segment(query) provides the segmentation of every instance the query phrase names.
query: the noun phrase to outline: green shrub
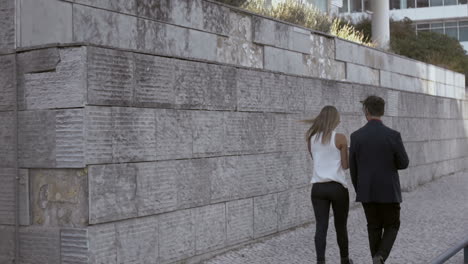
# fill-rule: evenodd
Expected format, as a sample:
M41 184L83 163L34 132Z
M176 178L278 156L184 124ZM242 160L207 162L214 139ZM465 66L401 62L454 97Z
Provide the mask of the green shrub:
M371 41L369 36L367 36L362 32L358 30L352 25L350 23L346 23L341 20L337 18L336 17L333 22L330 32L332 35L345 39L361 44L362 44L373 47L375 46Z

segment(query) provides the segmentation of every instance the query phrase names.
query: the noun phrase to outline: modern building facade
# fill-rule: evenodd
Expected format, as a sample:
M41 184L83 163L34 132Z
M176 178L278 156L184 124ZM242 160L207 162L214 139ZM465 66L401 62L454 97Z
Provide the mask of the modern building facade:
M396 20L401 20L407 17L414 22L418 32L423 31L432 31L442 33L459 40L463 47L468 51L468 0L389 0L390 10L390 17ZM364 16L370 16L370 4L371 0L343 0L343 4L340 10L341 15L351 17L354 21L358 20Z

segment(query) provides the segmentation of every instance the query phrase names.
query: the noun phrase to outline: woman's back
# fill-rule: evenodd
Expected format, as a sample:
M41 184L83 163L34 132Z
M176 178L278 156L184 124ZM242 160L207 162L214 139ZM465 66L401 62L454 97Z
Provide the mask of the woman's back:
M336 147L335 140L336 136L336 132L333 130L329 142L324 144L322 142L322 133L316 134L312 136L310 140L311 152L313 158L314 168L313 174L311 182L312 183L328 182L333 181L340 183L347 188L347 184L345 178L345 174L341 164L341 157L340 150Z

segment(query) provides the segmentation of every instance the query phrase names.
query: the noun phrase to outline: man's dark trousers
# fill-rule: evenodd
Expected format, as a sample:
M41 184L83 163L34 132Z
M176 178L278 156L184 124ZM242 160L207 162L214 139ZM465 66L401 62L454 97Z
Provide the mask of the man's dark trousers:
M365 126L351 134L350 159L350 171L351 177L356 193L356 201L362 203L367 219L369 240L372 257L379 256L386 260L389 255L394 242L397 236L400 224L400 204L402 201L400 184L398 170L407 168L409 164L409 160L401 138L400 133L387 127L379 120L370 120Z
M397 236L400 224L400 203L363 203L364 210L368 225L368 234L371 254L372 256L381 255L385 261L387 259L393 246L395 240Z

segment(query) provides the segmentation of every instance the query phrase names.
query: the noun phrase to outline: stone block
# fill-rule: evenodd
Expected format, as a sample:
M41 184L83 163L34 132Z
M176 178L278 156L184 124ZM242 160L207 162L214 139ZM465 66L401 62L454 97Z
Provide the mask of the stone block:
M261 17L253 16L252 19L252 26L253 42L258 44L265 45L275 46L275 24L276 22L272 20L263 18Z
M86 169L29 169L31 201L35 201L31 205L32 222L36 226L75 227L81 227L87 225L88 221L88 190L87 173Z
M211 61L215 61L217 53L217 43L218 39L217 35L195 30L189 30L188 41L188 50L187 50L189 57L206 60Z
M85 161L84 127L84 113L83 109L64 109L64 110L55 110L55 144L54 142L55 150L55 167L66 168L80 168L84 167Z
M112 142L113 150L113 162L151 161L156 159L156 123L155 112L153 109L137 108L113 107L112 110L113 128L114 130Z
M302 79L303 83L303 87L305 103L305 112L310 113L318 114L324 105L323 105L322 101L323 91L322 80L306 78Z
M313 164L309 153L305 151L299 151L286 154L288 158L288 164L287 166L289 170L289 188L292 188L309 184L311 179L311 175L313 174L312 165ZM305 143L302 144L306 145Z
M199 29L203 29L204 23L204 13L202 3L204 1L198 0L172 0L172 7L170 11L170 21L177 25Z
M300 53L272 47L268 46L264 46L264 69L269 70L297 75L306 75L306 68L303 62L303 55ZM281 63L277 62L281 61Z
M262 73L262 96L263 94L262 103L262 109L271 112L288 112L288 100L289 90L286 82L287 80L285 75L269 73Z
M93 47L88 47L88 103L92 105L94 104L99 105L130 106L133 99L133 89L135 82L134 75L135 67L133 55L131 53L122 51Z
M55 162L56 150L55 146L56 130L55 132L56 118L56 111L25 111L18 113L18 152L19 158L18 162L21 167L55 167ZM42 140L37 140L39 138Z
M86 61L85 48L73 48L61 49L51 48L53 49L37 50L19 54L19 60L18 71L20 76L19 95L21 109L28 109L67 108L84 106L86 99L86 78L85 65Z
M20 263L31 264L60 264L60 232L59 228L31 227L22 227L19 231L19 240L20 249L19 247Z
M391 90L388 90L387 93L387 98L385 106L385 114L388 116L398 116L398 112L399 100L400 96L399 95L400 92Z
M15 1L11 0L0 0L0 5L2 8L0 11L0 50L4 51L7 50L14 50L16 41L15 38Z
M352 82L365 84L378 86L379 84L379 70L374 69L367 67L358 65L351 63L346 63L346 69L347 77L346 75L347 80Z
M287 104L285 108L289 112L304 112L305 108L305 101L304 82L302 78L290 76L286 76L285 86L284 88L287 94Z
M177 209L177 195L178 191L177 186L177 174L176 165L179 163L172 161L164 161L162 162L136 163L137 183L138 216L152 215L174 210Z
M147 55L143 54L134 54L135 62L135 77L134 100L133 105L145 107L170 108L174 106L175 102L175 60L167 58Z
M136 43L138 35L137 32L137 19L136 17L81 5L74 5L73 10L73 41L84 42L115 47L129 49L134 49L137 47Z
M189 36L189 29L176 26L138 18L137 21L137 36L136 45L138 50L146 51L159 54L183 57L188 57L188 51L187 51Z
M313 57L321 58L324 59L326 58L335 60L335 38L332 38L312 33L309 38L312 45L309 51L304 53L309 54Z
M20 225L26 226L31 224L30 205L30 192L29 175L29 171L25 169L20 169L18 173L19 179L19 221Z
M220 168L219 163L217 159L193 159L191 160L185 160L177 161L176 167L177 187L178 192L177 193L178 208L181 209L194 207L208 204L210 200L211 191L210 193L210 180L213 176L211 175L218 173Z
M77 40L73 38L73 26L73 5L70 3L62 1L48 0L20 0L21 7L19 11L19 23L21 24L20 31L16 34L20 34L21 43L17 46L25 47L37 45L56 43L70 43Z
M5 55L0 57L0 111L13 111L15 107L16 103L15 97L17 88L16 81L16 60L15 55ZM2 33L0 27L0 39ZM0 40L0 50L2 44ZM1 28L1 21L0 26ZM5 0L2 1L5 2Z
M202 8L203 26L204 31L206 31L217 34L228 36L231 30L231 20L230 19L231 15L229 7L224 6L214 3L209 2L201 1Z
M136 170L136 166L132 164L112 164L108 165L97 165L89 166L89 174L88 178L89 184L89 222L93 224L135 217L137 216L137 199L136 195L137 189Z
M278 213L278 229L282 231L296 226L298 224L298 220L297 216L299 207L298 209L297 203L300 201L296 201L297 195L295 195L296 189L292 189L278 194L278 209L277 207Z
M15 221L15 190L16 170L13 168L0 168L0 179L2 183L0 190L0 225L14 225Z
M191 117L193 129L193 154L195 157L210 156L214 155L219 156L224 152L225 132L225 118L224 113L220 112L206 111L196 111L191 113Z
M84 229L74 228L64 228L60 230L60 256L62 264L89 264L88 243L88 230L83 228Z
M15 263L14 262L15 248L14 250L15 242L15 233L14 226L10 225L0 225L0 232L2 235L0 238L0 263L11 264Z
M278 215L277 211L278 203L278 199L277 194L269 194L269 195L254 197L254 237L257 238L268 235L274 233L278 231Z
M139 218L116 223L117 257L117 263L157 263L158 259L158 222L156 217L148 217L146 218Z
M89 257L90 263L100 263L117 264L117 247L118 245L116 227L114 223L105 224L93 225L88 228L88 237Z
M219 159L219 165L221 166L221 170L217 173L211 175L210 182L211 203L215 203L234 200L241 197L240 178L237 173L238 169L236 166L238 165L238 157L224 157Z
M108 107L104 107L86 106L85 110L86 114L85 128L86 134L86 164L111 163L113 159L113 143L112 145L114 131L112 115L112 108Z
M252 16L242 13L231 10L230 14L229 15L229 20L230 30L228 36L231 38L245 40L248 42L252 42Z
M326 57L322 58L323 57L318 57L314 55L303 55L303 60L302 64L304 65L305 69L305 75L312 77L322 78L323 79L342 80L346 80L346 74L345 63L343 62L336 61L330 58Z
M262 46L257 45L247 40L241 38L237 38L233 37L227 38L219 36L217 40L217 56L216 60L222 63L238 65L247 67L263 69L263 64L264 52Z
M264 165L265 163L263 155L247 155L245 156L240 156L236 158L227 158L227 165L231 165L233 162L237 168L236 172L238 181L239 181L238 186L231 186L236 191L236 187L242 198L251 197L266 194L267 192L266 183L267 185L267 177Z
M293 51L300 52L306 54L310 54L312 51L314 42L313 41L313 40L316 35L310 34L312 33L308 30L302 28L296 27L292 27L289 33L289 39L288 48Z
M263 83L262 79L263 73L254 71L244 70L238 70L237 95L238 98L237 103L237 110L249 110L260 109L264 107L263 102L264 93L263 88Z
M155 110L156 124L156 159L160 160L169 159L173 159L188 158L192 157L194 145L193 135L194 123L192 119L193 116L197 115L196 112L191 112L180 110ZM198 116L202 116L200 113Z
M262 158L264 162L265 172L265 177L266 181L263 186L267 193L272 193L282 191L288 189L291 178L296 170L296 168L291 167L293 162L290 153L278 152L280 153L265 154Z
M203 64L187 61L180 61L176 64L175 73L175 91L176 95L175 100L177 107L182 108L220 110L234 110L236 105L236 82L237 72L234 68L215 65Z
M119 0L115 1L101 0L73 0L75 3L95 7L112 11L115 11L121 13L126 13L135 15L137 10L136 11L137 3L140 1L132 0Z
M199 254L215 250L221 248L225 246L227 236L226 227L226 205L223 203L201 207L194 209L195 227L195 237L196 253Z
M158 233L159 241L164 241L159 244L159 254L161 263L170 263L195 255L195 243L196 239L195 232L195 221L194 210L183 210L165 214L160 216L159 221L159 229Z
M355 93L354 88L351 84L347 83L339 83L331 81L323 80L321 86L322 84L322 103L325 107L325 105L332 105L336 107L340 113L350 113L354 112L359 101L355 99Z
M137 11L137 16L140 17L149 18L155 20L167 22L170 21L170 12L172 8L172 1L170 0L155 1L151 0L140 0L136 1Z
M226 203L226 218L227 223L226 227L227 235L227 244L231 245L247 241L253 239L253 226L254 222L253 205L253 199L246 199L242 200L238 200L229 202Z
M15 151L16 137L16 117L13 111L7 112L0 112L0 121L2 125L0 128L0 144L3 146L0 149L0 167L7 168L11 168L15 167L16 157Z

